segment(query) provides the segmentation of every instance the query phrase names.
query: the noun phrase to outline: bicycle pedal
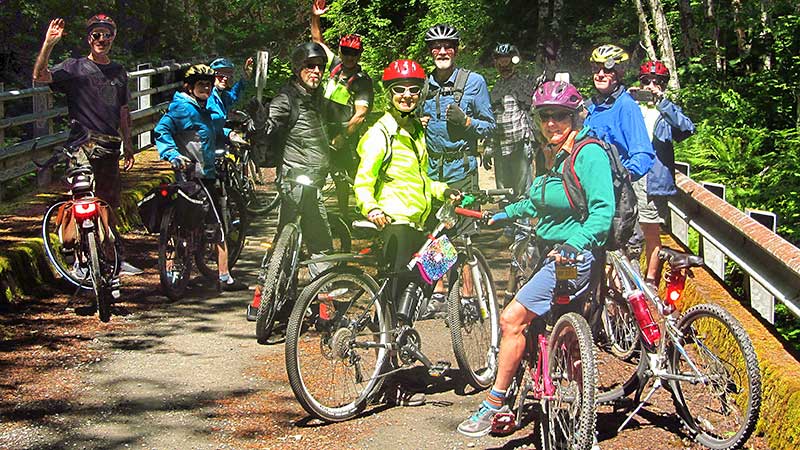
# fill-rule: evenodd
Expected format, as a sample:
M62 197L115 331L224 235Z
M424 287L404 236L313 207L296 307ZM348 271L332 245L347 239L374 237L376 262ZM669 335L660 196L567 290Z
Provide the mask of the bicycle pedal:
M451 363L447 361L438 361L437 363L429 368L429 375L433 377L440 377L451 367Z
M516 418L514 412L500 412L495 414L492 420L491 429L492 434L499 435L507 435L513 433L516 429Z

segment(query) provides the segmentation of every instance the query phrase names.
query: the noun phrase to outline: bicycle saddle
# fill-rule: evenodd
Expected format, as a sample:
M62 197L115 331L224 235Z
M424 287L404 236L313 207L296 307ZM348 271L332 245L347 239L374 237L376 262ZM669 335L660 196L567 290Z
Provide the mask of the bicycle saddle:
M683 269L691 267L699 267L704 265L704 261L702 257L677 251L667 247L663 247L659 252L659 258L670 263L670 266L674 269Z

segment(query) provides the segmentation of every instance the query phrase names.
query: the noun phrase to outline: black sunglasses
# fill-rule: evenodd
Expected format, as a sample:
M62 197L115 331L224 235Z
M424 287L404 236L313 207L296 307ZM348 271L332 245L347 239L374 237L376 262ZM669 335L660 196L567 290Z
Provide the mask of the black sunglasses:
M655 84L659 86L663 84L662 80L658 77L652 76L643 76L639 78L640 83L642 86L646 86L651 84Z
M361 51L347 47L340 47L340 51L342 55L349 56L359 56L361 53Z
M309 62L304 65L304 69L310 70L317 69L321 70L324 68L324 64L322 63L313 62Z
M93 40L99 40L102 38L107 40L112 38L113 36L114 38L114 33L92 32L90 35Z
M555 111L553 112L540 112L538 115L542 122L547 122L551 120L557 122L561 122L572 116L572 113L567 111Z

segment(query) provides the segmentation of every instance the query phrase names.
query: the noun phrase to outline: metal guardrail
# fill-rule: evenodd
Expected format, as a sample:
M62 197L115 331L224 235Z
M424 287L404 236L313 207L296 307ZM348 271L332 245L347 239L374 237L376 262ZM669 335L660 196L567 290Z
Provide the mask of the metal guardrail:
M67 115L67 107L52 108L53 94L49 87L43 86L5 91L0 82L0 146L4 143L6 129L34 123L34 137L10 146L0 148L0 183L8 181L33 172L36 168L32 161L46 158L52 154L53 147L63 144L67 138L68 132L64 131L53 133L52 119ZM154 87L150 87L153 75L179 71L198 61L205 61L209 57L202 57L189 62L164 64L158 67L133 71L128 73L129 81L136 83L137 88L131 90L131 97L135 102L135 107L131 114L133 123L132 130L132 138L141 135L147 135L133 140L137 151L149 144L149 132L168 106L168 102L152 105L150 96L178 88L182 84L178 82ZM4 117L6 103L32 98L34 102L34 109L32 113L11 117ZM40 185L49 181L49 174L40 175ZM0 187L0 200L2 197L2 187Z
M671 230L673 235L685 245L689 246L689 228L695 229L700 236L700 251L706 262L707 267L721 279L725 281L725 257L729 258L748 275L748 288L751 306L769 322L774 324L774 298L779 300L794 314L800 318L800 250L757 221L683 174L676 173L677 194L668 202L671 209Z

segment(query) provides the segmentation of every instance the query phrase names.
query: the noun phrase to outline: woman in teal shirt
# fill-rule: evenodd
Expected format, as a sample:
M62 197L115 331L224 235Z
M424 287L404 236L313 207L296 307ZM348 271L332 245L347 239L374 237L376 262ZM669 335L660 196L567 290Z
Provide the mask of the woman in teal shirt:
M493 388L475 413L460 424L457 431L471 437L479 437L490 433L493 416L498 412L509 412L505 400L505 394L518 368L525 349L524 331L533 319L548 312L556 283L555 265L577 262L578 276L575 282L576 295L588 287L590 269L594 259L592 250L604 246L616 206L610 164L604 149L597 144L589 143L582 147L575 160L575 172L585 192L588 214L582 222L577 210L571 207L566 195L560 174L569 154L590 132L588 128L583 128L583 99L573 85L567 83L551 81L545 83L535 91L533 98L536 119L547 142L537 159L543 167L537 168L540 175L534 179L527 198L506 207L492 217L490 223L523 217L538 217L537 239L540 243L553 249L549 254L550 259L520 290L505 308L500 319L502 338L498 358L498 372Z

